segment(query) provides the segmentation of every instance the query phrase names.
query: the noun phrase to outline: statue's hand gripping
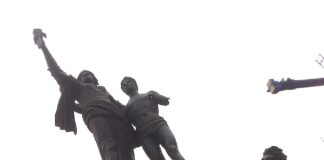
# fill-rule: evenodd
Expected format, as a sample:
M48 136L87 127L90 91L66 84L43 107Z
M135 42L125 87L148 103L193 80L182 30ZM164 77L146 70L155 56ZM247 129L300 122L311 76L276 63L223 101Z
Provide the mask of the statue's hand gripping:
M45 47L45 43L43 39L44 36L46 39L46 34L40 29L35 29L33 30L34 40L35 44L39 47L37 48L41 48Z

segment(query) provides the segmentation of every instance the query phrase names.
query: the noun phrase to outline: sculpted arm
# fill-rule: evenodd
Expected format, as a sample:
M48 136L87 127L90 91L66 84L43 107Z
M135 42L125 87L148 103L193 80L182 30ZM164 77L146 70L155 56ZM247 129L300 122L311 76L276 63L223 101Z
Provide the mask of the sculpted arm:
M115 104L121 109L124 109L125 107L125 105L121 103L117 100L116 100L111 96L110 95L110 100Z
M60 68L46 46L44 41L43 38L44 36L46 39L46 34L41 31L43 30L39 29L34 29L33 33L34 35L34 41L37 46L42 50L49 70L51 74L55 79L58 83L60 86L64 81L64 79L68 77L66 73L60 69Z
M120 108L120 109L124 109L125 107L125 105L124 105L114 98L106 89L107 88L103 87L101 88L106 92L107 92L107 93L109 96L109 100Z

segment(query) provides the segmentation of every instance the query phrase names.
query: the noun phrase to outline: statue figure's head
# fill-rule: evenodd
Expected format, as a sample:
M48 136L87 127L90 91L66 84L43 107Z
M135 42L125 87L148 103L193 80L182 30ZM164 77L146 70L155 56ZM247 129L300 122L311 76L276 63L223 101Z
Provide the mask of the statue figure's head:
M84 83L91 83L97 85L98 85L98 81L94 74L91 72L86 70L82 70L84 71L80 72L80 74L79 74L77 79L81 82Z
M265 151L264 151L262 160L287 160L287 156L283 153L283 150L276 146L272 146L269 148L265 149Z
M137 94L138 88L137 84L135 80L136 79L134 79L131 77L124 77L122 81L121 82L121 87L122 91L128 95L131 95L129 94L136 92Z

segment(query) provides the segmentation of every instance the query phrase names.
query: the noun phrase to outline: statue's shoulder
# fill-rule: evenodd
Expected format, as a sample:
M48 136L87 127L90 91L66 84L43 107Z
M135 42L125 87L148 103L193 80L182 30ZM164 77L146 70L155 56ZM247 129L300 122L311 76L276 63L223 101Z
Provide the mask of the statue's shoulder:
M147 91L147 95L151 100L154 96L155 98L158 94L159 96L159 93L153 90L152 90L148 92Z
M127 104L127 106L130 106L139 102L147 98L145 97L148 97L148 93L143 93L139 94L130 98Z
M103 86L98 85L97 87L101 90L107 92L106 88Z
M149 94L156 93L156 91L152 90L149 91L145 94Z

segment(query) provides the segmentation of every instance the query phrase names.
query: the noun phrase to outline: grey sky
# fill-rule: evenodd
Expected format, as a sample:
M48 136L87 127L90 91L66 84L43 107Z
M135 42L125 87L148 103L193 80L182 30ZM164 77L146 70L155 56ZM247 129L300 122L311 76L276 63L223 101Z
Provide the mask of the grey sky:
M82 159L101 159L94 140L78 114L77 118L78 136L60 131L54 124L54 115L59 95L58 86L48 72L43 55L32 42L32 28L42 28L48 35L46 42L49 49L64 71L75 76L84 68L93 71L99 80L115 98L125 103L127 98L120 89L120 81L125 76L133 76L138 82L141 93L152 89L171 98L170 105L160 107L161 114L168 122L177 139L180 150L186 159L192 160L205 159L221 159L230 160L239 159L260 160L264 149L272 145L282 147L290 160L324 160L324 143L320 140L324 133L323 87L286 91L274 96L266 92L266 83L269 78L279 79L288 77L298 79L323 77L324 71L315 61L318 53L324 53L324 44L323 1L258 1L254 0L242 1L235 0L223 1L165 1L161 2L143 1L66 1L33 0L29 1L13 0L0 2L0 60L2 91L0 147L1 152L0 159ZM147 159L141 148L135 149L136 159Z

